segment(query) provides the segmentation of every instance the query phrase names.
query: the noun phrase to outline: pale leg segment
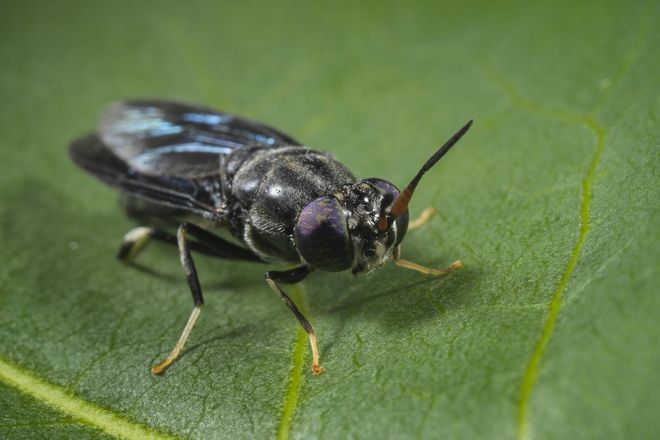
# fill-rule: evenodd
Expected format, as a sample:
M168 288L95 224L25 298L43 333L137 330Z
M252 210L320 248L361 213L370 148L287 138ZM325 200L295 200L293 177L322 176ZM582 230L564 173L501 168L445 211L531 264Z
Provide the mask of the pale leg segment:
M131 262L147 243L154 232L153 228L145 226L141 226L132 229L125 234L118 252L117 258L126 263Z
M454 261L451 265L444 269L432 269L410 261L400 258L401 248L399 245L394 251L393 256L393 261L397 266L416 271L427 275L440 276L446 275L465 266L461 260ZM436 211L433 207L428 207L415 219L409 222L408 230L413 230L421 228L425 224L432 218Z
M162 361L151 368L151 373L155 375L161 375L179 355L184 346L201 311L201 306L195 306L184 328L184 329L171 353Z
M407 260L401 259L400 256L401 250L399 245L394 251L393 256L393 260L396 265L403 268L416 271L427 275L440 276L447 275L456 270L464 267L463 261L459 260L454 261L451 265L444 269L435 269L429 268Z
M436 210L432 207L428 207L415 219L409 222L408 230L414 230L418 229L428 222L435 214Z
M199 316L203 302L202 292L196 270L185 235L186 234L187 224L181 224L177 231L177 240L180 253L180 258L193 298L195 306L176 344L170 354L162 361L151 368L152 374L157 375L163 374L166 370L179 355L185 344Z

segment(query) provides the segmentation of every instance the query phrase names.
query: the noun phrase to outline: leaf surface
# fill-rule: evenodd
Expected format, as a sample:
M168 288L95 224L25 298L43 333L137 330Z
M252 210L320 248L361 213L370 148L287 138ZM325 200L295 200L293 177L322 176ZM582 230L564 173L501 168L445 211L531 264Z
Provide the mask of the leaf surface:
M653 2L510 2L346 3L323 7L301 2L23 2L3 6L0 22L0 326L0 432L2 438L101 438L145 431L154 437L207 438L653 438L660 434L658 290L660 247L658 224L660 44L658 5ZM67 143L95 127L97 113L109 102L130 97L159 97L193 101L270 123L315 148L328 150L361 177L379 176L403 186L434 149L470 118L476 121L470 132L423 180L412 203L413 216L432 205L439 213L422 229L407 235L404 257L437 268L461 258L467 267L445 278L431 278L390 266L363 278L316 273L290 293L306 308L318 334L325 374L315 379L309 372L311 357L304 334L263 281L264 266L196 258L207 302L184 354L163 377L151 377L148 367L169 351L193 306L175 249L153 243L138 257L142 270L123 266L113 258L122 235L135 224L119 211L115 193L76 169L67 156Z

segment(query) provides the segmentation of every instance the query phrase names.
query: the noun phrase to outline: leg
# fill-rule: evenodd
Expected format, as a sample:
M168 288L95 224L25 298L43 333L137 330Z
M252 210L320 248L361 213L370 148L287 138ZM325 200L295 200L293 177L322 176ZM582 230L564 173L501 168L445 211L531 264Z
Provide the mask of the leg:
M157 375L163 374L172 362L176 359L183 348L196 321L200 313L203 302L203 298L201 289L194 263L191 256L189 247L185 237L186 231L186 223L179 226L177 233L177 240L180 254L180 258L192 295L194 303L194 308L180 337L170 354L162 361L151 368L152 374Z
M297 283L306 277L311 271L309 267L305 266L301 266L287 271L272 271L266 272L265 277L266 281L271 288L281 299L296 318L309 337L313 358L312 369L313 375L321 375L325 370L319 365L319 354L317 344L317 339L313 328L309 322L290 298L278 285L277 281L287 284Z
M153 228L144 226L140 226L128 231L123 238L121 245L117 254L117 258L122 261L128 263L134 259L139 252L147 243L149 239L153 234L155 232Z
M234 244L200 227L187 222L186 227L188 234L197 240L197 246L202 244L208 249L208 253L217 257L229 259L233 259L256 262L263 262L260 258L250 250ZM195 246L191 249L195 250Z
M193 251L219 258L232 259L257 262L261 262L261 259L250 251L223 239L193 224L187 223L185 224L186 233L198 241L187 241L188 247ZM149 240L153 239L173 245L179 245L177 236L151 227L142 226L130 230L124 237L117 256L122 261L126 263L130 263Z
M428 207L415 219L408 223L408 230L413 231L420 228L426 224L435 214L435 208Z
M410 222L408 226L408 230L414 230L418 229L430 220L430 219L435 213L435 209L431 207L427 207L420 215L420 216Z
M448 267L441 270L428 268L419 264L405 260L400 258L400 254L401 250L399 245L394 251L393 256L393 260L396 265L404 268L420 272L424 274L429 275L439 276L446 275L460 268L464 267L462 261L458 260L454 262Z

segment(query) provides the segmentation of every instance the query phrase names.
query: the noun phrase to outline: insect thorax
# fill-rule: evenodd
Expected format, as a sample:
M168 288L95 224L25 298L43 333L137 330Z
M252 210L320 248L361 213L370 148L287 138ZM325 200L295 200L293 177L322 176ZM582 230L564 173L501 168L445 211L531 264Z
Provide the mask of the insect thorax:
M230 203L236 203L234 227L232 233L247 246L265 260L296 262L301 260L292 237L294 227L301 211L313 200L319 197L336 193L341 188L354 183L356 179L351 172L328 153L312 150L305 147L284 147L282 148L257 148L250 151L240 150L230 156L226 163L227 188L230 188Z

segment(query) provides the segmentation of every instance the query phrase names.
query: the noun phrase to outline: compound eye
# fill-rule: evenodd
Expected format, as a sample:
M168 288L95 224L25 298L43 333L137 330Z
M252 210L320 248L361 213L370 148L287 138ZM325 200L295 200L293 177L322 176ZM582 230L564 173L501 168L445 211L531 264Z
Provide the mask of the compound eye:
M353 249L343 208L335 197L328 196L318 198L308 204L301 213L294 228L294 240L298 251L307 263L318 269L331 272L338 272L351 268L353 261Z
M377 178L371 178L363 180L367 182L373 186L380 192L385 196L390 196L392 201L399 195L399 190L391 183L385 180Z

